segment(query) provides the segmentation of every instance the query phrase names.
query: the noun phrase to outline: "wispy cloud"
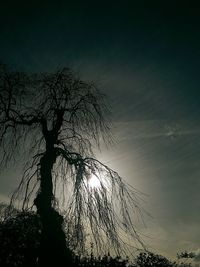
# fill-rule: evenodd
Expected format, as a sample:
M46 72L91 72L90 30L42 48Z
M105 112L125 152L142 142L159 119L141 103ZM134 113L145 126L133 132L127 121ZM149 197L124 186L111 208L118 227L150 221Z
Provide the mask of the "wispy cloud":
M161 137L172 138L177 138L183 136L200 134L200 127L197 122L196 124L195 122L191 123L191 121L176 121L178 122L171 121L173 122L162 120L143 120L139 121L116 122L114 125L117 139L122 140L127 139L125 140L136 139L148 139Z

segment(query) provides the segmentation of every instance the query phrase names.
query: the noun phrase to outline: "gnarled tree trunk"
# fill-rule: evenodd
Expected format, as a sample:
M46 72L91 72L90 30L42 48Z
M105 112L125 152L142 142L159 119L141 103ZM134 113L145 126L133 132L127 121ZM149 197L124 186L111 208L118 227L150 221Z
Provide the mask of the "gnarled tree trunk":
M39 259L39 267L50 266L72 266L72 258L71 254L69 250L66 246L65 234L62 227L63 221L63 217L52 207L53 195L53 191L52 174L53 166L56 160L56 155L53 147L50 149L48 149L40 161L40 176L41 174L40 191L35 200L35 204L37 208L37 211L40 216L42 225L41 241Z

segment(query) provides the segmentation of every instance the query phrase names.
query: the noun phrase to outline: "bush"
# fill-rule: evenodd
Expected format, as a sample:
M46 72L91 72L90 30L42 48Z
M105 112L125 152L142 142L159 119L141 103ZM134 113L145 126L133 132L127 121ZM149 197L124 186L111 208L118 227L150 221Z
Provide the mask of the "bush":
M33 212L15 212L10 216L1 220L0 225L0 266L9 267L15 266L20 267L30 266L31 267L36 266L37 262L38 252L40 241L41 226L39 220L38 215Z
M168 260L168 259L160 255L155 254L151 252L141 252L137 257L135 261L135 265L139 267L173 267L177 266L177 264Z

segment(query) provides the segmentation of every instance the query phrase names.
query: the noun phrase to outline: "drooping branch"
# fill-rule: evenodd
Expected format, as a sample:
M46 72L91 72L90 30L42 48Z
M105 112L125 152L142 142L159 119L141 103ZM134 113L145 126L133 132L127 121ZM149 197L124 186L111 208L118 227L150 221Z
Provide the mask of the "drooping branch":
M64 193L68 196L68 203L65 207L66 212L67 228L68 235L70 235L73 249L80 250L84 248L83 244L90 241L96 244L97 252L104 252L110 247L117 253L121 252L123 247L125 253L130 246L135 240L135 247L145 247L140 235L139 236L135 222L140 218L142 222L142 216L140 204L141 200L141 192L126 184L120 176L106 165L94 158L89 157L83 158L80 154L57 148L57 154L61 159L62 174L66 177L70 177L72 182L70 188L69 184ZM92 187L89 180L96 178L96 186ZM59 169L57 169L56 177L59 177ZM64 166L67 169L63 170ZM71 198L69 196L71 191ZM128 243L128 236L130 244Z

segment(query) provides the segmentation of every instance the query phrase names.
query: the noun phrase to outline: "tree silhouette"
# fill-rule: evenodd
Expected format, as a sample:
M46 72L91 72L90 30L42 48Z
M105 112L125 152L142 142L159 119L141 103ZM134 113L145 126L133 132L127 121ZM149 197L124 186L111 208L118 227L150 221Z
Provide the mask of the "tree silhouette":
M6 66L0 65L0 125L1 165L3 166L14 160L20 163L24 160L24 171L20 184L12 196L11 203L16 199L22 198L22 209L26 210L34 203L42 223L41 244L39 262L41 267L51 263L58 264L69 262L69 251L66 251L65 235L63 229L63 223L67 221L66 228L67 236L71 241L67 244L77 251L82 251L87 242L86 238L89 233L96 247L98 252L111 246L117 253L126 247L122 237L124 233L128 233L131 238L143 245L137 233L130 210L141 212L137 205L140 195L136 190L125 183L117 173L94 157L93 147L99 148L101 142L110 143L112 139L110 133L109 110L106 104L106 98L93 83L80 80L78 76L66 67L54 73L45 73L33 74L14 71L9 71ZM98 181L98 187L92 187L90 183L93 175ZM65 216L60 215L57 208L65 204Z

